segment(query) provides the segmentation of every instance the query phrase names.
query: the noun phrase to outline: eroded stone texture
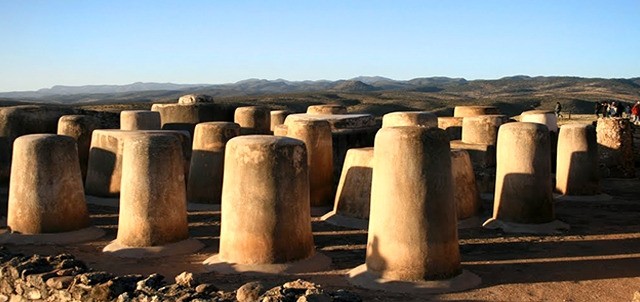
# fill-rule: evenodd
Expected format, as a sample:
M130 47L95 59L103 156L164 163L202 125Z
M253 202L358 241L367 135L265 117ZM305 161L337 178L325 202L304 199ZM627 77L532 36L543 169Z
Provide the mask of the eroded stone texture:
M187 105L191 105L201 103L212 103L213 101L213 97L203 94L189 94L187 95L181 96L178 100L178 104Z
M506 116L500 115L483 115L481 116L463 117L461 141L465 143L476 144L496 145L499 127L504 123Z
M78 230L89 226L89 216L85 200L76 143L72 137L50 134L33 134L19 137L15 142L9 190L8 213L8 224L12 231L24 234L57 233Z
M252 135L233 138L227 144L225 159L225 180L223 184L220 244L220 259L231 263L248 264L263 264L286 263L311 257L314 253L314 248L310 218L309 184L306 149L303 142L292 138L272 136Z
M599 172L598 171L598 160L597 143L595 127L585 124L567 124L560 127L558 142L556 178L556 190L562 194L569 195L595 195L601 192Z
M190 202L203 203L214 203L219 204L221 198L224 168L224 161L225 147L228 140L240 134L240 127L238 124L229 122L209 122L196 125L189 174L187 190L187 198Z
M222 121L233 121L236 105L211 103L207 102L197 102L193 103L185 102L187 103L167 104L153 104L151 110L159 112L161 116L161 126L163 130L179 130L188 131L192 136L196 125L201 122Z
M160 113L156 111L142 110L125 110L120 112L120 130L161 130L161 122Z
M454 186L454 199L456 204L458 220L466 219L477 215L481 204L474 172L469 155L465 150L451 150L451 156L452 174Z
M384 115L382 121L382 127L416 126L431 128L438 127L438 119L435 114L430 112L420 111L407 111L405 112L395 112L389 113Z
M550 149L549 130L545 125L534 123L517 122L506 124L500 127L498 136L497 157L496 182L493 214L493 218L507 222L526 224L535 224L551 222L555 219L554 212L551 179Z
M287 110L273 110L271 111L270 112L270 128L272 132L275 131L275 127L279 125L284 124L286 118L291 112Z
M456 208L454 197L449 140L445 131L437 128L403 127L381 128L375 139L370 219L366 257L367 270L389 280L404 280L408 281L442 279L453 277L461 273L460 258L458 243Z
M116 240L119 244L130 247L139 247L158 246L183 240L188 238L186 199L181 143L175 135L156 133L146 133L141 135L131 136L124 140L122 182L119 215L118 232Z
M371 183L373 167L373 157L374 151L372 147L366 148L357 148L349 149L347 152L334 202L334 210L336 214L363 219L369 219L371 192Z
M455 106L454 111L454 117L468 117L484 115L495 115L500 114L499 109L494 106Z
M100 120L96 117L85 115L66 115L59 118L58 125L57 134L71 137L75 139L77 144L79 161L82 174L82 178L84 182L86 175L92 134L95 129L99 129L101 127Z
M549 131L557 133L558 131L557 117L553 111L545 110L531 110L523 112L520 116L521 118L521 122L529 122L542 124L546 126Z
M313 105L308 107L306 113L309 114L330 115L333 114L347 114L347 109L345 106L334 104L324 104L322 105Z
M462 129L463 117L438 117L438 127L444 130L446 130L449 136L450 140L461 140L462 133Z
M633 131L631 123L627 119L619 118L599 118L596 126L599 160L603 177L631 178L635 177L634 157L633 148Z
M242 134L270 134L271 130L270 112L268 108L257 106L248 106L246 107L240 107L235 110L234 118L234 122L240 125Z

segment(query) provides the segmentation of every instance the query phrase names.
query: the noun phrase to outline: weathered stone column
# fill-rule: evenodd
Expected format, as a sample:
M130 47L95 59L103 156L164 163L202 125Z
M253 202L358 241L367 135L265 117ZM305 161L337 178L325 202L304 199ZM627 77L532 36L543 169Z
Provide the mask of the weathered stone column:
M467 117L485 115L495 115L500 114L498 108L494 106L454 106L454 117Z
M367 229L370 209L371 189L371 183L373 167L373 155L374 151L371 146L366 148L353 148L348 150L345 159L335 198L333 211L323 216L322 219L330 223L347 227Z
M286 131L286 136L298 139L304 142L307 150L307 155L309 172L310 194L310 198L311 206L322 206L331 205L333 201L333 155L332 136L330 124L326 121L322 120L302 119L288 119L285 124L287 126ZM278 132L285 128L278 128Z
M285 137L254 135L234 137L228 142L225 157L225 180L223 184L220 242L220 254L207 259L204 264L212 264L214 270L233 263L240 265L250 266L254 269L260 271L271 265L292 263L310 259L314 254L314 245L311 231L308 172L305 147L303 141Z
M431 128L438 127L438 119L435 114L430 112L420 111L409 111L405 112L394 112L383 115L382 127L417 126Z
M161 130L161 122L160 113L156 111L142 110L125 110L120 112L120 130Z
M635 177L635 173L633 147L633 132L631 123L627 119L619 118L599 118L596 126L599 160L603 177L631 178Z
M549 110L532 110L521 113L521 122L529 122L542 124L548 127L549 131L557 133L558 129L557 118L554 112Z
M393 283L418 283L422 286L438 291L459 290L477 285L476 281L462 280L462 284L455 279L462 274L459 250L453 187L449 141L446 131L435 128L406 127L381 128L376 136L374 150L374 164L372 180L372 193L368 240L365 266L360 266L350 272L351 281L360 286L374 288L388 286ZM437 285L425 282L426 280L451 279Z
M187 190L187 200L191 202L200 203L214 203L219 204L221 198L224 168L224 161L225 147L228 140L240 134L240 127L238 124L229 122L207 122L196 125L193 143L193 148L190 167Z
M270 117L270 112L267 108L256 106L250 106L246 107L240 107L235 110L234 118L234 122L240 125L242 134L269 134L271 126Z
M119 253L123 256L137 257L139 255L127 255L126 251L131 249L163 246L187 240L189 236L187 220L186 197L181 143L174 135L158 133L147 133L128 137L124 141L122 178L118 230L117 239L104 248L105 252Z
M340 114L347 114L347 109L345 106L334 104L325 104L321 105L313 105L308 107L306 113L309 114L319 114L323 115Z
M496 145L499 127L502 125L506 117L502 115L485 115L481 116L463 117L461 139L463 143L477 144L492 145Z
M598 158L596 134L595 127L585 124L568 124L562 126L559 133L558 144L556 178L556 190L562 194L567 195L595 195L601 193L600 180L598 170Z
M477 215L480 208L480 197L478 191L474 172L469 155L465 150L451 150L451 156L452 174L454 186L454 199L456 204L458 221L467 219Z
M461 140L463 117L438 117L438 127L444 130L446 130L449 135L450 140Z
M15 140L13 154L13 162L9 189L8 212L8 224L12 231L24 234L57 233L74 231L89 227L89 214L86 205L76 144L72 137L50 134L34 134L19 137Z
M101 125L100 120L96 117L85 115L66 115L59 118L57 131L58 135L63 135L71 137L75 139L77 144L79 161L82 174L82 180L84 181L87 171L87 167L92 134L95 129L99 129Z
M487 228L501 228L506 231L538 233L536 232L551 232L547 227L555 221L551 180L550 149L549 131L546 126L538 123L515 122L506 124L500 127L498 136L497 157L496 182L494 202L493 217L484 223ZM551 225L551 229L565 228L567 225ZM521 226L527 225L524 230L516 230L513 226Z
M276 126L284 124L286 118L291 112L287 110L274 110L270 111L270 128L272 132L275 131Z

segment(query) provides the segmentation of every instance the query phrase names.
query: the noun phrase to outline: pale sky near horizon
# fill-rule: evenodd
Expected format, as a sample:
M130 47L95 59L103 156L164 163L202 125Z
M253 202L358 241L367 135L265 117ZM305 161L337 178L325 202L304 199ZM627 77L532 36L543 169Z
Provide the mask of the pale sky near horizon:
M601 1L577 0L469 0L377 1L96 1L87 0L33 1L0 0L0 91L34 90L59 85L126 84L138 82L207 83L227 83L252 78L299 80L346 79L362 75L387 77L402 80L420 77L438 76L461 77L468 79L491 79L514 75L628 78L640 76L640 0Z

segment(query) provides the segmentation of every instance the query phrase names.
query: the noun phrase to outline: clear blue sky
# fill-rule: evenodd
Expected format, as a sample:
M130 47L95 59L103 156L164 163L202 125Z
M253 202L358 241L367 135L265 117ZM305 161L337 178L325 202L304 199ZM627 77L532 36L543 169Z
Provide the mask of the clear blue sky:
M640 0L601 1L575 0L513 0L353 1L92 1L86 0L34 1L0 0L0 91L31 90L55 85L124 84L135 82L226 83L251 78L302 80L345 79L361 75L379 75L401 80L427 76L442 76L489 79L513 75L566 75L588 77L625 78L640 76Z

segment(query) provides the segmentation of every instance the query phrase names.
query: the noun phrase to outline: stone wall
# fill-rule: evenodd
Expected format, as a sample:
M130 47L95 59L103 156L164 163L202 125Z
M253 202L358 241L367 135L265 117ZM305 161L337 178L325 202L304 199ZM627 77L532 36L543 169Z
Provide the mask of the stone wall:
M0 302L11 301L149 301L274 301L337 301L352 302L361 301L360 297L350 292L342 290L332 291L325 291L319 286L313 283L301 280L293 281L268 289L260 282L250 282L233 291L222 291L212 284L199 282L197 277L190 273L182 273L175 278L175 283L168 284L160 274L153 274L148 276L134 275L116 276L106 272L92 270L69 254L61 254L53 256L26 256L12 253L4 247L0 247Z

